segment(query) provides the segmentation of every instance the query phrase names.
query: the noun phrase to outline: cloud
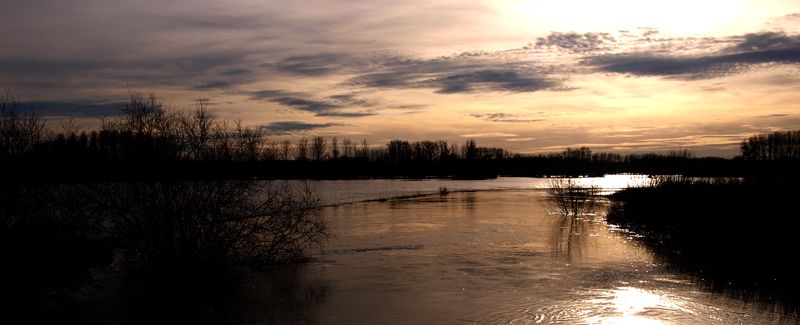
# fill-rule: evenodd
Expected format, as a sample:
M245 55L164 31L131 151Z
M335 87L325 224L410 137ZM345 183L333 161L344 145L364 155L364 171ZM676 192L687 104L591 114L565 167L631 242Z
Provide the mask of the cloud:
M800 47L800 36L790 36L781 32L763 32L759 33L751 33L742 36L743 40L738 44L726 50L732 52L742 52L775 49L795 48Z
M536 122L545 121L545 119L525 119L520 116L515 114L499 113L488 113L486 114L470 114L472 117L483 120L493 122L514 122L518 123L527 122Z
M480 70L457 74L449 75L426 81L420 85L427 85L432 88L439 88L436 92L445 94L474 92L479 91L483 92L492 91L525 92L530 92L552 88L557 86L556 82L547 79L534 76L523 76L519 73L515 71L503 70Z
M100 102L78 101L27 101L18 103L18 109L22 111L29 111L45 117L95 117L114 116L119 115L121 108L125 106L125 102Z
M361 111L352 112L343 110L354 106L363 106L371 103L370 101L357 99L354 95L348 94L331 96L324 100L307 99L310 95L300 92L291 92L280 90L264 90L248 93L252 99L259 100L264 100L280 104L294 109L313 113L317 116L336 117L360 117L373 115L376 113Z
M677 77L688 79L702 79L718 77L745 70L755 65L769 63L780 63L793 64L800 63L800 36L791 36L781 33L763 33L743 35L739 43L716 52L701 55L687 56L676 56L658 55L648 52L628 53L616 55L601 55L588 58L585 62L604 72L622 73L641 76L654 76Z
M434 89L436 93L445 94L489 92L532 92L559 88L561 83L542 71L538 71L535 66L528 62L488 56L466 56L457 55L432 59L413 59L393 58L385 61L371 70L378 72L369 72L361 74L346 81L344 85L368 88L385 88L408 89L420 88L427 89Z
M519 136L515 134L505 133L496 132L492 132L490 133L485 133L467 134L461 135L461 137L472 138L515 138Z
M289 134L293 133L310 131L316 129L325 128L335 126L342 126L346 124L334 123L309 123L298 121L280 121L267 124L263 126L266 131L270 134Z
M317 76L326 75L334 73L338 73L352 66L357 66L357 62L354 62L353 57L349 55L341 53L323 53L321 54L296 56L292 56L282 59L276 63L264 65L267 67L271 67L281 72L305 76Z
M535 48L550 48L554 47L560 49L566 50L575 53L585 53L598 51L607 49L609 43L615 43L616 41L609 33L587 33L581 34L573 32L564 33L558 32L552 32L548 36L538 38L535 44Z
M521 138L513 138L505 139L505 141L510 142L526 142L536 140L539 138L529 137L523 137Z
M529 92L560 88L560 82L550 77L547 73L537 70L537 66L525 60L522 52L518 53L514 51L486 52L482 51L478 53L467 52L427 59L389 54L384 52L367 54L326 53L288 57L266 66L277 71L300 76L325 76L354 75L339 85L349 87L389 89L434 89L435 92L445 94L487 92Z

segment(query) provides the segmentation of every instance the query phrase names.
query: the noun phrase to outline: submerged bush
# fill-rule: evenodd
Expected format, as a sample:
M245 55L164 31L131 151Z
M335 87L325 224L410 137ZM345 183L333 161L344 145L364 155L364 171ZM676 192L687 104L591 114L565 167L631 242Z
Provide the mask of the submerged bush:
M300 258L309 246L320 244L327 234L326 224L322 215L318 213L319 200L308 186L293 186L287 182L225 181L204 181L200 182L158 182L115 184L109 185L106 194L112 232L120 241L122 261L127 265L142 266L149 268L166 268L278 262Z
M300 259L311 246L321 244L327 235L326 223L318 208L320 203L312 190L301 183L246 181L204 181L198 182L78 183L0 183L0 257L4 261L0 273L0 303L19 315L38 315L47 319L32 322L50 323L49 317L63 321L61 314L74 311L82 296L92 291L95 276L112 270L139 271L173 283L194 276L216 276L234 266L280 262Z
M570 215L575 216L594 213L598 205L600 188L596 186L584 186L570 179L550 179L545 190L548 202L547 207L548 210L565 215Z

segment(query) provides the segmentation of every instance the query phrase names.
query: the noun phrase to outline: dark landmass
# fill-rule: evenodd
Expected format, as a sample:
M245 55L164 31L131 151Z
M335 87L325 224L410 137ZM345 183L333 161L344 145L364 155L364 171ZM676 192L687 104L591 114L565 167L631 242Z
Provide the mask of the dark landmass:
M621 225L643 235L639 240L650 246L663 263L670 267L695 275L700 283L711 289L782 312L800 313L800 280L796 264L798 219L796 203L799 183L797 179L787 180L748 178L739 180L695 179L673 177L659 180L652 186L626 189L614 194L611 198L615 203L608 216L608 222Z

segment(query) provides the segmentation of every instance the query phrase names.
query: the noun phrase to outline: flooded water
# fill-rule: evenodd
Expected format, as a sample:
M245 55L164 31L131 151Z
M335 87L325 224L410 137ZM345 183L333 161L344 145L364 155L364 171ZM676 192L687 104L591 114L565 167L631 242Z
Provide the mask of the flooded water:
M308 183L319 192L324 205L331 205L421 195L438 193L440 189L445 188L449 191L522 190L542 189L548 186L550 179L546 178L504 177L499 177L495 179L479 180L457 180L435 179L412 180L398 179L375 179L336 181L323 180L319 181L309 181ZM646 185L649 181L649 177L641 175L626 175L620 174L601 177L573 178L577 183L584 186L596 186L602 188L605 194L630 186Z
M199 301L174 303L184 298L165 298L153 306L119 299L119 288L108 286L95 314L90 315L89 323L124 323L132 317L149 324L153 320L255 324L262 323L365 324L518 324L576 323L597 324L796 323L797 319L784 317L744 302L700 290L689 277L669 272L665 266L656 264L652 253L634 239L635 235L606 224L603 216L572 218L547 213L544 208L544 180L515 178L484 181L392 181L382 180L318 182L314 185L322 190L329 189L323 198L330 205L323 210L329 220L333 236L321 252L314 252L314 262L248 273L240 280L222 290L207 290L192 296ZM334 204L438 191L439 187L447 187L451 192L393 200ZM624 186L632 177L618 177L610 180L588 179L584 181L600 182L610 188ZM478 189L483 191L452 192Z

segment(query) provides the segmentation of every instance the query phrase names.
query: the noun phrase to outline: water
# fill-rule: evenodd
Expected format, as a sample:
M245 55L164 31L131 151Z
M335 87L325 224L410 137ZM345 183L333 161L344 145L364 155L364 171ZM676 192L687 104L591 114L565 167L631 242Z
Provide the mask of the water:
M323 180L319 181L309 181L309 184L321 194L322 204L327 205L360 202L371 200L438 193L441 188L445 188L450 191L499 190L524 190L541 189L547 187L550 179L544 178L500 177L495 179L481 180L457 180L435 179L412 180L396 179L379 179L336 181ZM648 176L636 175L607 175L603 177L573 178L577 183L587 186L597 186L602 188L605 194L630 186L646 185L649 181Z
M88 317L87 323L124 323L131 318L144 322L241 323L390 324L512 324L583 323L588 324L795 323L799 320L778 315L753 305L699 289L689 277L668 271L666 266L657 264L652 253L635 239L636 235L606 224L601 216L574 219L547 213L543 207L544 191L538 190L546 181L541 179L505 178L483 181L411 181L389 180L327 181L315 183L328 204L352 202L327 206L323 212L329 219L333 235L323 250L314 252L314 262L244 273L241 278L219 288L219 284L199 283L183 297L158 298L119 293L139 291L108 284ZM440 187L456 190L482 190L429 195L396 200L357 202L383 197L437 192ZM639 180L624 175L603 179L586 179L580 181L601 183L611 188Z

